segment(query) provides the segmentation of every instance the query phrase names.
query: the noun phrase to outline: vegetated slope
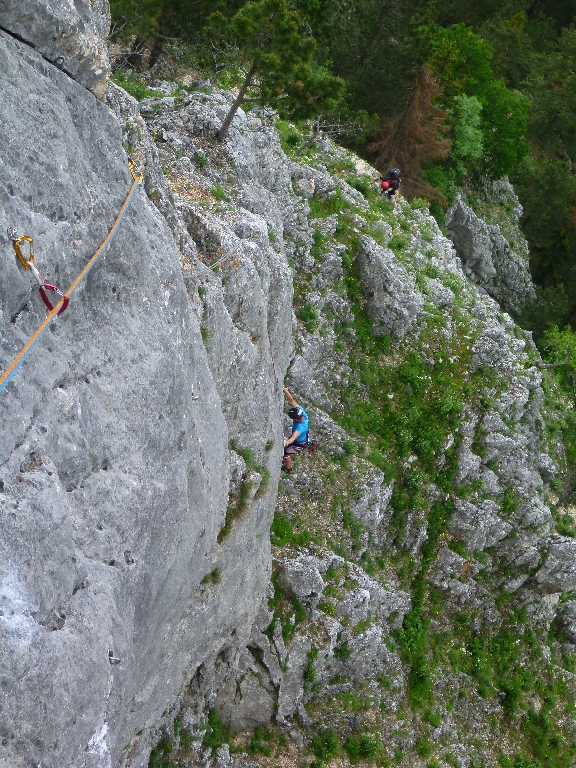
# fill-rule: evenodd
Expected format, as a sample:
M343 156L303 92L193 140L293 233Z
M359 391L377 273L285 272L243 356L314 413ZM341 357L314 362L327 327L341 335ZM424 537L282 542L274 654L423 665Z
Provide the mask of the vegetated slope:
M459 257L421 201L400 204L397 212L369 186L370 168L326 140L303 160L287 159L265 114L238 116L223 147L210 138L233 97L200 84L185 89L159 82L156 87L177 95L147 99L142 105L179 213L196 243L204 242L208 222L221 232L248 209L274 249L287 253L294 274L295 348L286 384L308 410L321 451L297 457L293 473L282 480L271 536L275 561L272 586L238 664L237 680L206 695L197 680L181 701L176 721L168 717L150 765L243 764L246 752L263 764L313 759L316 766L336 760L366 760L385 765L570 766L574 755L572 590L576 584L574 528L564 518L562 535L556 534L549 504L549 484L566 460L560 439L548 440L546 424L552 405L533 342L484 290L467 278ZM228 292L234 264L188 288L204 325L209 358L219 344L213 297ZM510 186L495 185L492 205L510 207ZM300 141L291 126L279 125L286 149ZM231 739L239 754L229 755L230 733L255 728L254 736ZM134 129L127 123L125 140L134 141ZM241 305L234 322L243 323ZM203 707L213 707L207 721Z

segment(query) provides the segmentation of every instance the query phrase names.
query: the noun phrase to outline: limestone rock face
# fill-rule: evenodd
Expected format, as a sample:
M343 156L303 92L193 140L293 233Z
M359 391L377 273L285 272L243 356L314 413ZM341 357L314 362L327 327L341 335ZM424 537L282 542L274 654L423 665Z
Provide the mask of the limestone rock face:
M104 99L109 72L109 65L106 39L110 24L108 0L17 0L0 0L0 26L32 47L50 62L54 62L74 79L100 99Z
M501 232L498 226L486 224L475 212L459 198L449 211L447 217L447 226L449 234L458 254L471 274L475 276L478 283L508 311L519 312L528 299L534 298L535 294L530 275L527 257L516 252Z
M279 582L286 592L289 595L312 607L316 607L324 587L324 583L315 563L294 559L288 559L283 561L279 564L277 569Z
M498 516L499 508L495 503L489 500L483 501L478 507L463 500L457 499L455 503L455 509L449 521L449 530L456 537L464 542L470 551L480 551L492 546L505 537L512 530L512 526L504 521Z
M114 241L72 295L69 308L44 335L0 397L2 436L0 440L0 679L12 689L3 704L0 764L112 768L118 765L145 766L156 736L149 734L186 683L198 679L199 698L214 695L242 668L242 655L270 575L269 527L273 509L281 448L278 393L289 349L291 284L281 252L274 255L285 277L268 290L271 278L256 236L231 274L228 292L219 282L205 304L223 335L207 350L200 330L197 284L188 292L172 230L181 220L177 210L168 221L139 189ZM22 42L0 32L0 146L0 234L11 228L34 237L35 263L42 275L66 290L109 232L132 182L122 145L122 124L91 93ZM46 315L33 278L19 266L9 239L2 233L0 269L0 367L4 370ZM245 287L254 301L244 310L245 327L236 328L230 317ZM275 366L271 360L268 321L272 309L277 328ZM232 223L218 235L223 246L240 242ZM180 241L191 259L197 246L186 230ZM161 177L150 146L147 180ZM245 480L250 490L239 515L239 488ZM191 229L199 239L203 228L216 225L207 218ZM221 536L227 513L238 516ZM29 120L30 102L42 119ZM209 672L222 657L220 677ZM128 97L118 108L134 109Z
M541 591L545 593L555 593L567 591L573 588L576 582L576 543L574 539L562 536L556 536L552 541L548 549L548 556L545 563L535 575L535 579Z
M357 258L370 314L374 320L374 331L378 336L387 333L397 339L402 339L414 324L423 308L423 298L414 288L413 281L391 251L382 247L371 238L364 236L361 240L361 247Z

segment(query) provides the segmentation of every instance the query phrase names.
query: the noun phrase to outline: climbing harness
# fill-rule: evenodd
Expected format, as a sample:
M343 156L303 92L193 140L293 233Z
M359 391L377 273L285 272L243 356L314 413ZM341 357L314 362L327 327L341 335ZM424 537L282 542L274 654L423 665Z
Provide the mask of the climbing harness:
M143 174L137 171L133 161L128 158L128 164L133 181L126 198L110 231L102 243L73 282L65 294L61 293L57 287L43 282L34 264L34 255L31 248L33 240L27 235L16 237L16 233L11 229L8 234L13 243L16 254L22 266L32 272L39 284L41 296L49 311L48 315L19 353L0 377L0 393L3 391L47 328L68 306L69 298L72 293L108 247L116 234L131 203L135 190L143 183ZM60 297L59 301L53 306L45 295L45 290L56 292ZM29 243L30 253L27 260L20 247L21 243Z
M212 270L222 263L246 241L246 239L243 239L235 246L223 256L211 265L204 269L199 272L191 274L184 273L182 277L188 278L192 278L197 277L208 272Z
M62 304L56 315L59 315L63 313L67 307L69 302L68 296L62 293L55 285L45 282L40 275L34 263L34 253L32 249L33 238L27 235L17 236L15 229L9 228L7 233L12 242L17 257L24 268L32 272L38 284L39 292L44 303L48 310L52 311L54 307L46 295L46 290L54 292L62 298ZM27 260L22 252L21 245L24 242L29 244L29 252Z

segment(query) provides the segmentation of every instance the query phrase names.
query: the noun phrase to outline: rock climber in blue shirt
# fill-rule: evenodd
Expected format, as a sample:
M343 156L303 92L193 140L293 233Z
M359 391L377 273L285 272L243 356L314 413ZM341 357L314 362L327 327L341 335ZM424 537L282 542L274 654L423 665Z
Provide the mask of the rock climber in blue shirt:
M299 405L287 389L283 388L284 394L291 407L288 412L288 416L293 420L292 435L288 438L284 438L284 453L282 470L288 473L291 473L291 456L302 451L306 448L308 439L308 416L304 409Z

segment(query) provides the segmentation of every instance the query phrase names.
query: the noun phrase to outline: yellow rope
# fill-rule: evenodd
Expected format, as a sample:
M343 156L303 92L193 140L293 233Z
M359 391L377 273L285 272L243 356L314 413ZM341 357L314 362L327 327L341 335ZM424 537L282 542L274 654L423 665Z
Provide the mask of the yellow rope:
M128 206L135 188L143 181L142 173L137 173L133 162L129 160L129 166L133 181L130 190L110 231L105 239L66 292L68 298L75 289L103 251L109 244L120 224ZM0 391L2 391L13 374L25 358L50 323L56 316L64 301L63 297L53 308L20 352L14 359L0 378ZM18 240L31 241L30 236L23 236ZM32 255L29 262L33 261ZM29 265L23 264L29 269Z

